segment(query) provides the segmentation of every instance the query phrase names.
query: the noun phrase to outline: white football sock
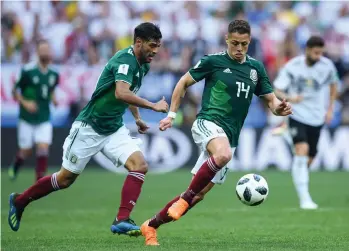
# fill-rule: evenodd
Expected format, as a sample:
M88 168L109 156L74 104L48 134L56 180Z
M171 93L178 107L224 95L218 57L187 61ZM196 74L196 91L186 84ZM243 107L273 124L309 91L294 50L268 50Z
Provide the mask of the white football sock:
M309 171L307 165L308 161L308 157L306 156L299 156L295 155L293 159L292 168L291 172L292 172L293 183L294 183L299 199L301 204L307 202L312 201L311 197L309 193Z

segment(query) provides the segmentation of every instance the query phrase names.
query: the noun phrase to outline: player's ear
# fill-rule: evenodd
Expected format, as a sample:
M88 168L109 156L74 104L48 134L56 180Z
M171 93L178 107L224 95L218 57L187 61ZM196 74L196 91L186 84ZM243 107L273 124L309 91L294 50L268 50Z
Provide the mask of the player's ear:
M228 40L229 38L228 34L225 34L225 40L228 45L229 42Z
M141 46L143 41L142 40L141 38L137 37L135 42L135 46L140 47Z

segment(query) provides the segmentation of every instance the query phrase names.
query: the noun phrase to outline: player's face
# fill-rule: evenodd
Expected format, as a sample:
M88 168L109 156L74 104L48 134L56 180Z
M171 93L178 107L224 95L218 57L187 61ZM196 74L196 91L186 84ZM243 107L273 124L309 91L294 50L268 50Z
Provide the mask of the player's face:
M158 50L161 45L161 41L159 40L154 40L152 39L148 41L142 40L140 40L140 48L142 60L141 59L142 63L150 63L154 57L158 52Z
M250 42L251 39L249 34L245 33L246 34L242 34L235 32L234 33L230 33L226 35L226 41L228 45L228 49L229 55L233 57L234 59L238 61L242 61L245 57L248 50L248 46Z
M51 53L49 45L47 43L43 43L38 46L38 55L39 59L42 64L46 64L50 63L51 59Z
M315 47L311 48L306 48L306 59L308 63L308 64L312 65L319 61L324 52L324 48L322 47Z

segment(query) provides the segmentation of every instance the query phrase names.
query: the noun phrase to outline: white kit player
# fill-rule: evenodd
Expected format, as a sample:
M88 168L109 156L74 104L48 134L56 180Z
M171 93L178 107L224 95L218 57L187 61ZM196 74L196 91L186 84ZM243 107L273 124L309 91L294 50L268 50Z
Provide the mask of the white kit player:
M334 65L330 59L323 57L325 44L323 38L316 36L312 36L306 43L305 55L298 56L290 60L281 70L274 83L275 91L279 98L286 99L293 104L293 114L289 119L288 125L294 146L294 154L291 173L293 180L300 202L301 209L317 209L318 205L312 201L309 191L309 168L317 152L317 145L320 135L321 129L325 123L331 122L333 116L334 102L336 98L337 90L337 73ZM328 85L330 90L330 95L328 98Z

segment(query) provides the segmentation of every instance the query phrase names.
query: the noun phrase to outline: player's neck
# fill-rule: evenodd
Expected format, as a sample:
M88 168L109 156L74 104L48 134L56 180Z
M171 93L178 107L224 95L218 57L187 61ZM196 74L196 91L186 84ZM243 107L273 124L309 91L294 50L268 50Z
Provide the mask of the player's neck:
M134 46L132 44L131 48L132 47L134 54L135 57L139 65L142 65L141 58L141 52L136 50Z
M246 55L242 58L244 59L239 60L235 58L231 55L230 55L228 50L227 49L227 53L230 58L235 61L241 64L245 62L246 60Z
M42 73L47 73L48 69L48 64L42 64L39 60L38 64L39 68Z

